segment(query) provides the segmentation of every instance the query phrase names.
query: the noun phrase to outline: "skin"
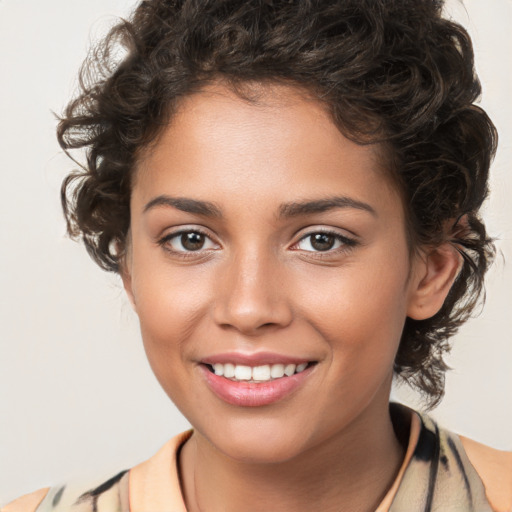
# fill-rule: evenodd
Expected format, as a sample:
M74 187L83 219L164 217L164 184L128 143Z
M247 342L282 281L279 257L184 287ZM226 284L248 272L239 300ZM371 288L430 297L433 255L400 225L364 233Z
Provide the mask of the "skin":
M379 147L357 145L342 136L321 105L294 87L261 85L259 102L251 105L218 83L184 99L178 112L139 163L131 199L130 243L123 271L124 285L139 317L146 354L159 383L196 430L179 455L184 498L189 511L316 510L373 510L394 480L405 451L395 436L388 410L393 362L406 316L421 319L433 315L440 308L456 274L459 260L449 245L411 253L406 241L404 212L400 197L379 162ZM248 354L267 351L317 362L301 386L283 400L260 407L241 407L223 402L207 387L198 363L206 356L233 351ZM284 203L331 199L335 196L366 204L368 209L348 205L292 216L280 216ZM161 200L162 196L210 202L222 213L222 217L186 212ZM187 252L175 232L200 230L207 235L202 249ZM341 237L329 251L316 251L309 235L327 231Z

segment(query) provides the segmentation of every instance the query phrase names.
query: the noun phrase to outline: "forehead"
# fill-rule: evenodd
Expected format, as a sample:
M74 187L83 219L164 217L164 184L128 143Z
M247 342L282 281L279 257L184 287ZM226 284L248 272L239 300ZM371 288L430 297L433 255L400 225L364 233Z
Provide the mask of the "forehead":
M242 97L231 89L220 84L213 84L183 99L157 140L145 153L139 163L133 192L143 201L150 201L156 194L187 195L192 193L198 198L211 201L218 197L230 198L230 194L244 194L248 205L262 198L275 200L276 204L303 197L324 196L342 192L366 196L366 200L378 200L384 190L395 203L398 199L396 190L383 165L383 152L378 145L359 145L346 138L334 124L325 105L313 98L307 91L291 86L254 84L242 91Z

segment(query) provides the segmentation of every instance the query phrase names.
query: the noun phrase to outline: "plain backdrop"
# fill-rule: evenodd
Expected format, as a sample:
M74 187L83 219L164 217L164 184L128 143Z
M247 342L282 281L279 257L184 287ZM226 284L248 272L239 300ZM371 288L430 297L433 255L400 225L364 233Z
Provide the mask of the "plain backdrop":
M0 429L0 503L40 487L102 472L108 477L152 455L168 438L189 426L157 385L149 368L140 341L137 322L117 277L101 272L86 255L84 248L66 238L59 202L59 183L72 166L56 145L54 111L59 112L75 90L77 70L90 44L115 22L115 16L128 15L133 0L0 0ZM512 70L509 61L512 50L512 0L503 0L451 0L447 11L471 31L476 50L476 65L484 86L483 104L500 131L500 148L492 169L491 198L485 209L485 218L501 252L487 282L488 298L483 314L462 328L449 361L454 370L448 374L445 400L432 414L446 427L501 449L512 449L512 334L512 269L506 262L512 255L512 175L509 168L512 160ZM401 387L393 395L416 406L417 397Z

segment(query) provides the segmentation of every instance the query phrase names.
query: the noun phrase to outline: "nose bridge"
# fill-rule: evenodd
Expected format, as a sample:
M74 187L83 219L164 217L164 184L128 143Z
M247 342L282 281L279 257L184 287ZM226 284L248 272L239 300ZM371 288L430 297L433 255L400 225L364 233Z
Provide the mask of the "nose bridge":
M283 272L282 263L268 249L252 246L235 252L226 264L219 286L218 300L215 310L216 320L219 325L230 326L248 335L257 333L265 326L286 326L291 320L291 310L286 293L286 288L283 284Z

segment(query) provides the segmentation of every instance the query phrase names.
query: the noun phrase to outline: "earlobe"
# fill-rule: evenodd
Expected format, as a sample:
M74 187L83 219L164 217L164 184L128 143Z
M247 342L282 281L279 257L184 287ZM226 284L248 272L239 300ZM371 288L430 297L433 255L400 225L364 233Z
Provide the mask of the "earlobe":
M131 230L129 230L126 236L125 243L117 242L116 253L118 255L119 273L123 283L123 286L134 311L137 312L135 297L133 289L132 273L131 268L132 264L131 243Z
M432 317L440 310L462 266L462 257L454 246L448 242L423 252L416 263L411 285L412 285L407 312L407 316L416 320L424 320Z
M128 263L125 258L119 265L119 271L123 284L123 286L134 311L137 312L136 303L133 291L132 284L132 278Z

